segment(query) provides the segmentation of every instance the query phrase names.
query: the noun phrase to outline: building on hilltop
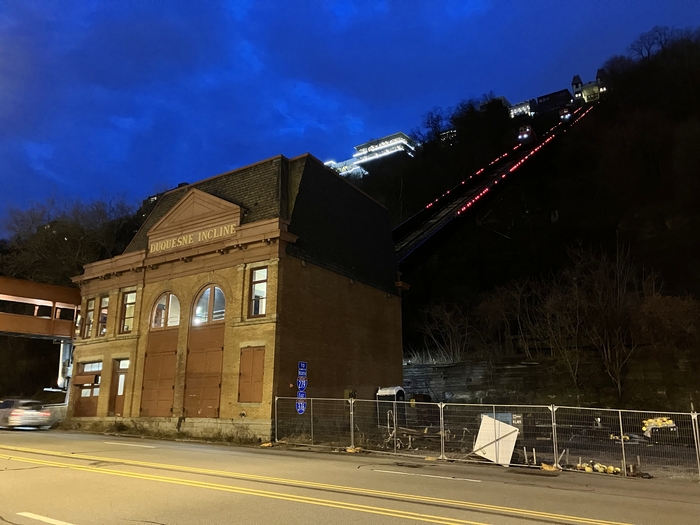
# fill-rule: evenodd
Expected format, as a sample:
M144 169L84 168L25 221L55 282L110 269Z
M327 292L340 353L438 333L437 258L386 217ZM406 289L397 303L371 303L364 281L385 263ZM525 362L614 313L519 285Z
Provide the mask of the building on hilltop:
M572 87L574 95L574 99L578 102L589 103L599 100L600 97L607 89L605 85L606 73L604 69L598 69L596 76L596 80L585 83L583 83L579 75L575 75L572 80Z
M441 132L439 135L439 140L441 144L452 146L458 142L458 132L456 128L452 128Z
M567 106L573 103L574 99L571 93L568 89L561 90L544 95L537 98L537 113L545 113L558 110Z
M535 115L537 107L536 99L531 99L524 101L520 102L509 107L509 114L510 118L514 118L520 116L529 116L531 117Z
M362 177L368 173L363 166L375 160L391 155L402 154L413 157L418 146L416 142L403 132L398 132L391 135L355 146L355 153L352 158L341 162L329 161L324 164L342 175L349 176Z
M373 397L379 386L402 385L401 307L395 284L397 267L387 210L308 154L291 159L280 156L161 194L145 222L122 255L86 265L83 274L73 279L82 288L82 320L75 346L69 421L76 425L114 421L160 431L185 432L194 435L252 435L270 439L275 397Z

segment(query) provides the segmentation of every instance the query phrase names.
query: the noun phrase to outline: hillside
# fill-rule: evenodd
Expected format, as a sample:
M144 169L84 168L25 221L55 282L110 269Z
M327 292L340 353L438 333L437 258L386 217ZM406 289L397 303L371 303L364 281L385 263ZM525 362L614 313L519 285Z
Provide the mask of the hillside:
M613 57L603 65L609 75L607 97L561 140L536 157L517 176L436 237L402 267L402 280L412 285L403 296L404 341L407 354L415 360L451 362L474 357L495 360L513 356L546 361L559 378L570 376L570 388L599 403L688 408L688 399L700 404L697 386L689 383L686 371L700 365L700 305L692 296L700 293L700 275L695 269L700 243L700 157L696 154L700 131L700 32L668 31L669 37L636 58ZM494 106L482 114L469 102L451 114L450 124L458 128L457 143L445 144L426 126L427 145L420 157L382 165L358 185L389 207L396 224L513 144L518 124ZM658 371L658 362L669 363L667 374L647 376L638 371ZM542 387L542 394L562 394L561 383ZM628 383L635 385L629 392L623 386ZM535 128L547 125L535 119Z

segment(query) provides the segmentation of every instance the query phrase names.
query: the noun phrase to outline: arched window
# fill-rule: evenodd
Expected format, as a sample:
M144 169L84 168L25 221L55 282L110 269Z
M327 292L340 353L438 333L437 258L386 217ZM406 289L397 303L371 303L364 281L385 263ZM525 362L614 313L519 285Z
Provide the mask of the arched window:
M180 303L176 296L172 293L166 292L160 296L152 312L151 325L152 329L158 329L174 327L179 325L180 317Z
M201 293L196 303L193 315L192 324L196 326L202 325L211 322L223 321L225 313L225 298L222 290L218 286L212 285L208 285Z

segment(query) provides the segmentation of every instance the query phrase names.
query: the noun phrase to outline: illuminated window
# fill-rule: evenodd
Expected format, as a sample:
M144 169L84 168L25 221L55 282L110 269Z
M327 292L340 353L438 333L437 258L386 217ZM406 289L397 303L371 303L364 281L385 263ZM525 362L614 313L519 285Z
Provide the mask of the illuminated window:
M121 312L120 333L129 333L133 330L135 310L136 292L127 292L123 293L122 298Z
M95 397L99 396L101 379L102 362L82 363L79 368L81 374L76 379L77 383L76 385L80 390L80 397Z
M87 363L83 364L83 372L100 372L102 369L102 362L90 362L92 363Z
M94 319L95 299L90 299L87 301L87 305L86 314L84 320L82 337L86 339L91 337Z
M81 315L78 310L76 310L77 316L76 314L74 333L74 337L76 338L80 337L83 320L83 319Z
M210 285L202 291L195 304L195 308L193 313L192 324L198 326L212 322L223 321L225 314L225 298L223 292L218 286Z
M100 307L98 315L97 337L101 337L105 336L107 329L108 308L109 302L109 296L102 296L100 299Z
M179 325L180 317L180 305L179 301L175 295L169 292L161 295L154 308L152 315L151 327L155 329L175 327Z
M267 279L267 268L259 268L251 270L250 317L264 316L266 313L266 301Z

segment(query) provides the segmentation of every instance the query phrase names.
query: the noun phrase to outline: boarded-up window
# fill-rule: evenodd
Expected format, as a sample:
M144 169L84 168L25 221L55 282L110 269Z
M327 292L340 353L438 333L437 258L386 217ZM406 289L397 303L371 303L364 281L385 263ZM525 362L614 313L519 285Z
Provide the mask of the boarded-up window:
M246 403L262 403L264 366L264 348L247 347L241 349L239 383L239 402Z
M78 366L79 373L71 380L77 389L77 395L74 406L74 417L95 417L100 389L102 362L91 362L89 363L80 363Z

